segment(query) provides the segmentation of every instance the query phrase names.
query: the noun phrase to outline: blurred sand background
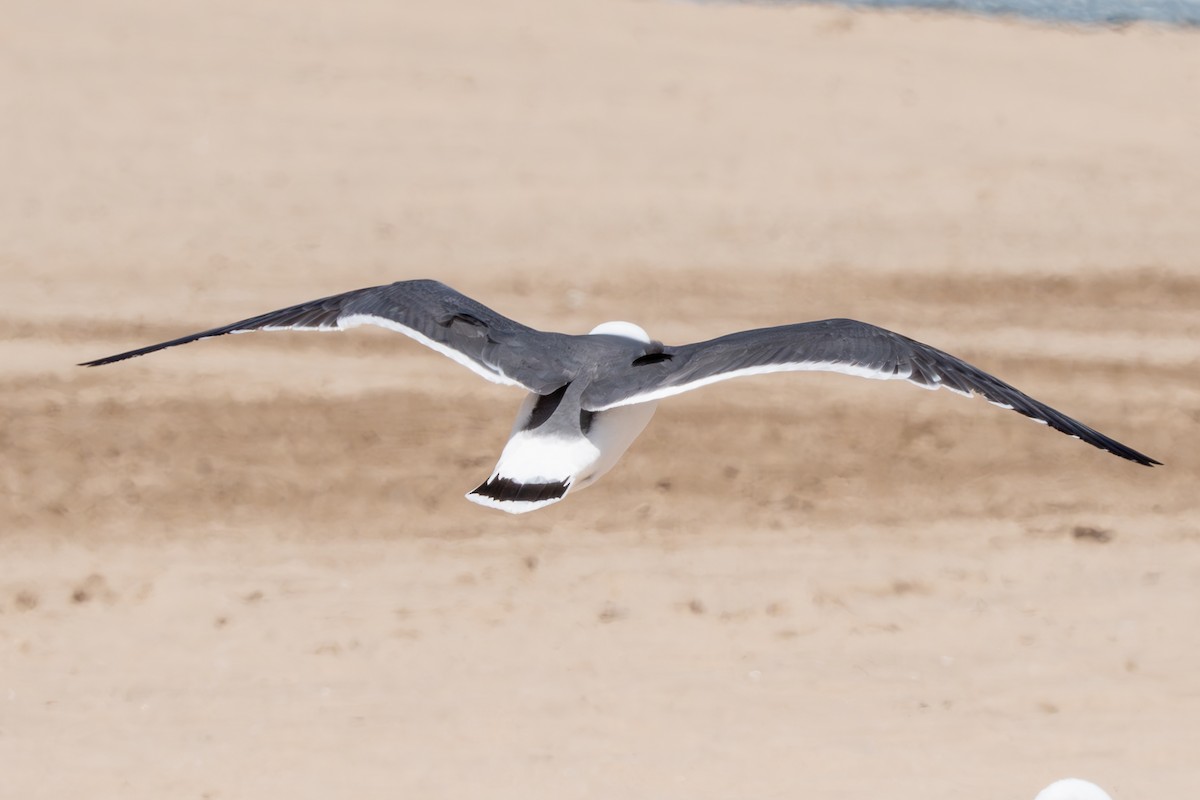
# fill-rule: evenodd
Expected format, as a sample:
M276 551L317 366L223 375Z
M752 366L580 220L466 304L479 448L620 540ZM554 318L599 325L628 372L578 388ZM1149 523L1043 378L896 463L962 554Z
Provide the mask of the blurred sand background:
M0 490L0 798L1026 798L1057 777L1087 776L1121 799L1192 796L1200 785L1200 454L1200 33L1147 27L1078 31L1005 20L622 0L428 3L102 1L8 5L0 35ZM73 363L347 289L415 277L436 277L533 326L582 333L604 319L633 319L673 343L738 329L841 315L869 320L954 352L1164 463L1159 470L1132 465L976 400L834 375L774 376L726 384L669 401L621 464L597 486L537 514L513 518L462 499L494 464L520 398L391 333L268 334L211 341L95 371Z

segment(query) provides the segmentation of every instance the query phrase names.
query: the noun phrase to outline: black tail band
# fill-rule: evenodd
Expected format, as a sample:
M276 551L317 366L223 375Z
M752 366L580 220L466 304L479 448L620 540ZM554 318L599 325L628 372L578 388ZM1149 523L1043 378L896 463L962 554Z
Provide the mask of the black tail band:
M494 476L471 492L500 502L519 501L536 502L561 498L567 491L570 485L569 479L560 482L540 483L523 483L501 476Z

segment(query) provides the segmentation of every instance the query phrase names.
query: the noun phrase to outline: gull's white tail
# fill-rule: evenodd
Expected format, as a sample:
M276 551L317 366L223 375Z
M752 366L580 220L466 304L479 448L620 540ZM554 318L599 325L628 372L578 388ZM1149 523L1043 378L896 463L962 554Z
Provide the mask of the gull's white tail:
M524 513L542 508L562 500L568 493L586 488L611 469L649 422L657 406L656 402L626 406L601 412L578 412L579 428L571 430L555 429L551 426L527 428L540 396L530 395L519 410L512 433L494 469L488 479L466 495L467 499L478 504L512 513Z
M579 473L588 469L600 457L600 451L585 436L570 437L542 434L536 431L518 431L509 439L489 479L466 495L467 499L478 504L516 514L529 512L560 501L576 484Z

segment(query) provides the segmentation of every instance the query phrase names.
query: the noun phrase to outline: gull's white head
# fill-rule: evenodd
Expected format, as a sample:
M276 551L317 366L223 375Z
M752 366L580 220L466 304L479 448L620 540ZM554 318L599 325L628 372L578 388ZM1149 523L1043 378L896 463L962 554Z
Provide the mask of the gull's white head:
M590 330L589 335L608 335L619 336L636 340L648 344L651 340L647 333L638 325L623 321L607 321Z
M1045 788L1036 796L1035 800L1113 800L1103 789L1092 783L1081 779L1067 778L1055 782Z

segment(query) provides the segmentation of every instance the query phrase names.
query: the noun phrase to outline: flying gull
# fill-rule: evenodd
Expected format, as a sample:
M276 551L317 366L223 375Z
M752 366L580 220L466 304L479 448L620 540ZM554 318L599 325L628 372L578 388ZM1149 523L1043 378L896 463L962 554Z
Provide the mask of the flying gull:
M1148 466L1160 463L1059 412L954 356L887 330L851 319L832 319L737 332L699 343L671 346L652 340L641 327L628 322L605 322L584 336L540 331L506 318L438 281L410 280L335 295L83 364L97 366L224 334L279 330L341 330L373 324L402 333L456 361L491 382L522 388L528 393L519 410L509 438L490 477L465 496L472 502L516 514L542 508L592 484L610 469L643 430L661 399L731 378L782 371L828 371L875 379L903 379L927 389L945 388L966 396L977 395L1120 457Z

